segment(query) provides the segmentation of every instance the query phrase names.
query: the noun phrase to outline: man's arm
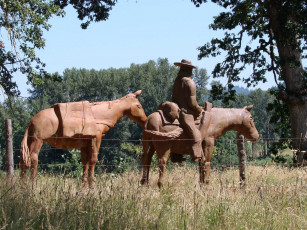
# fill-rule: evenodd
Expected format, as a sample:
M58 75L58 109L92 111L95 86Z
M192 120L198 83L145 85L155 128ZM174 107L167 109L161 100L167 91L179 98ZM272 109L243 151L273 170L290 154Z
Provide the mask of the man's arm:
M196 87L195 82L191 79L189 79L185 81L185 87L183 87L187 90L185 90L186 96L185 94L188 104L188 106L192 109L199 114L202 112L202 107L198 105L196 98Z

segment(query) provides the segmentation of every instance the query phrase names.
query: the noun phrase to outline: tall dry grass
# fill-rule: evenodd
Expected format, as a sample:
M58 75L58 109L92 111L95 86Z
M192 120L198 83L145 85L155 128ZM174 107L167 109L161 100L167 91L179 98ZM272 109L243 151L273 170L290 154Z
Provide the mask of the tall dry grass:
M211 184L203 187L200 186L197 168L181 167L174 167L168 171L165 186L161 191L157 187L157 171L151 172L149 186L139 186L140 172L135 169L120 175L108 174L96 175L96 188L89 190L81 188L80 180L67 177L44 175L39 175L36 185L29 184L25 185L16 180L11 184L6 181L4 174L0 178L0 229L157 229L307 229L307 169L291 169L272 166L264 167L258 166L247 166L247 186L240 190L238 172L235 168L223 171L211 171Z

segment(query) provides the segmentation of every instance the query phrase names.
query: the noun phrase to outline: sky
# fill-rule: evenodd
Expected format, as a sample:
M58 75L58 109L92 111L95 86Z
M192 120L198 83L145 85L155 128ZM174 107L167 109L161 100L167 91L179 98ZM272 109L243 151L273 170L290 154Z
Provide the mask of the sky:
M80 28L81 21L77 18L77 14L72 7L66 9L66 16L63 18L54 18L49 21L52 26L50 30L45 32L46 44L45 48L37 52L42 61L46 63L46 70L52 73L57 72L61 74L67 68L83 68L100 70L100 69L128 67L132 64L142 64L160 58L167 58L170 63L177 62L184 58L192 61L193 64L200 68L205 68L210 76L215 64L222 60L223 56L216 58L207 58L199 60L197 58L199 51L196 49L208 42L214 37L221 37L224 32L219 32L209 29L209 24L213 22L213 17L217 15L222 10L217 5L210 3L203 4L198 8L189 0L119 0L110 13L109 20L96 23L91 23L88 29L84 30ZM25 84L25 79L18 75L16 78L23 97L27 95L27 90L30 86ZM264 84L260 84L257 88L267 89L275 84L272 81ZM238 86L246 87L243 83ZM222 79L214 79L222 81Z

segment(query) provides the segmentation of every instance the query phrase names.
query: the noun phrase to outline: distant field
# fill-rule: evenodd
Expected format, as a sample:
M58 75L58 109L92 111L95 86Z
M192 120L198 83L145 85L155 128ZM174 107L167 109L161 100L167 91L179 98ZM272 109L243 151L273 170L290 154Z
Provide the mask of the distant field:
M149 186L143 187L139 185L140 171L133 170L120 175L112 174L102 174L96 176L96 186L93 190L81 189L80 179L59 176L39 175L36 185L21 185L18 180L11 185L7 184L4 175L0 175L0 229L157 229L307 229L307 169L292 169L274 166L265 167L247 165L247 186L240 190L238 170L234 169L219 171L212 171L211 177L211 184L203 187L199 185L197 168L175 167L168 171L164 189L160 190L156 187L158 171L151 172Z

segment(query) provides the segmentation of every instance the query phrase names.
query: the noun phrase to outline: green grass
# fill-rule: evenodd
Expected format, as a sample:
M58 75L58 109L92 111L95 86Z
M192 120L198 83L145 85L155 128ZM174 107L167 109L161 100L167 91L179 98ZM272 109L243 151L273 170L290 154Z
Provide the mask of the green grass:
M201 187L198 182L198 172L196 167L174 167L168 171L164 188L160 191L157 186L157 171L151 172L149 186L140 186L138 182L141 176L139 171L133 170L120 175L112 174L102 174L96 176L96 185L94 189L83 189L79 180L68 176L39 175L36 184L23 184L16 180L11 184L6 181L4 175L0 175L0 229L307 229L307 174L306 169L291 169L273 166L247 166L247 185L242 190L239 186L239 172L235 169L220 171L212 171L210 178L210 185Z

